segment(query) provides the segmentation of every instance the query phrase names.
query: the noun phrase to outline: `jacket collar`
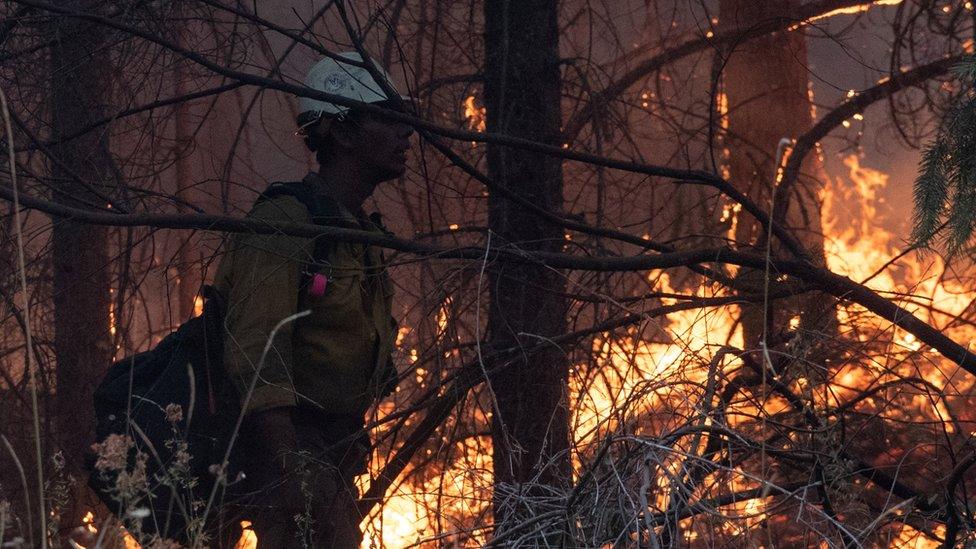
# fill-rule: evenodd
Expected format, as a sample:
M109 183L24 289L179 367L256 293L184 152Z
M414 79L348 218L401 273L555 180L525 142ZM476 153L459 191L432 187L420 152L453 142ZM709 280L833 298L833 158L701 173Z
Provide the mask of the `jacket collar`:
M343 221L349 224L350 228L354 228L372 230L378 230L384 232L388 232L381 224L373 221L372 216L368 216L361 210L357 213L352 212L337 200L333 196L329 182L318 173L310 171L303 179L303 182L315 189L317 197L332 204L341 216Z

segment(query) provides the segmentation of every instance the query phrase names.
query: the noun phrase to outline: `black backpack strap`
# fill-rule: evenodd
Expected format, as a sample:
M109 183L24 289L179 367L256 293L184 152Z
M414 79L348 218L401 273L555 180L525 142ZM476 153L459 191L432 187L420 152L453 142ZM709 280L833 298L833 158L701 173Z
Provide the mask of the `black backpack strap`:
M317 224L326 225L341 225L344 219L338 203L334 200L316 192L312 185L304 181L295 181L291 182L274 182L259 196L258 200L268 200L283 196L292 196L301 202L306 208L312 221Z
M206 377L208 410L212 416L217 413L217 390L215 386L218 377L212 374L213 370L218 367L222 368L223 360L223 322L226 309L224 298L213 285L203 285L201 293L204 299L203 316L203 358Z
M282 196L290 196L295 198L305 206L309 214L310 221L317 225L330 226L342 226L346 224L339 205L335 200L316 192L313 185L305 181L294 181L290 182L274 182L259 196L258 201L269 200ZM334 243L325 238L316 238L313 253L313 265L321 265L327 263ZM303 272L302 289L307 286L313 269L305 268Z

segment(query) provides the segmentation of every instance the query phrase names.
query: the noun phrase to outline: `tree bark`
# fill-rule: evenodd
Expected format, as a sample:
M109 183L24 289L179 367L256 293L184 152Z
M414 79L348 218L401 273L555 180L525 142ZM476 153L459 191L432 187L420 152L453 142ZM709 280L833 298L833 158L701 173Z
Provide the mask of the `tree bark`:
M780 144L783 139L794 140L809 131L814 123L809 88L806 39L801 29L766 34L732 46L728 54L722 85L727 99L728 134L724 143L729 152L728 164L730 179L735 187L769 212L771 201L788 203L786 226L798 239L818 264L824 264L820 193L825 175L819 159L812 154L802 166L806 176L799 179L786 196L772 195L784 158L777 156L778 150L788 154L791 147ZM742 306L742 322L746 347L755 347L766 333L785 330L794 314L801 314L800 321L805 327L822 329L832 323L832 302L817 296L811 299L807 297L788 307L774 306L764 315L762 304ZM723 27L747 32L750 28L781 16L783 12L796 9L797 1L751 0L720 0L720 22ZM749 216L740 214L735 225L735 239L740 245L765 244L767 240L762 227ZM764 291L766 273L760 270L742 269L737 277L758 292Z
M563 352L554 346L516 358L518 364L489 378L494 407L492 420L494 481L494 510L497 523L516 522L532 498L542 495L541 487L566 486L569 482L567 385L568 361ZM485 41L486 61L485 98L488 130L558 145L560 126L560 75L558 61L557 1L553 0L490 0L485 3ZM493 349L526 344L565 333L566 327L565 283L561 272L538 265L493 264L489 269L490 294L489 337ZM532 152L489 144L487 151L489 177L534 203L558 214L563 207L561 160ZM493 192L488 196L491 245L555 252L564 249L564 230Z
M75 477L73 495L60 520L64 529L80 524L83 513L93 508L84 483L83 458L94 436L93 391L113 356L110 326L111 280L106 228L74 221L69 218L54 218L52 235L55 324L54 350L57 363L55 408L58 446L64 452L68 473ZM74 139L59 141L107 114L105 102L110 93L111 69L104 47L104 28L69 17L57 17L52 24L56 39L50 50L50 103L51 137L58 143L54 148L56 159L49 165L54 199L66 205L87 209L93 206L105 207L114 174L106 130L96 130ZM61 0L61 5L75 9L92 9L99 3L89 0Z

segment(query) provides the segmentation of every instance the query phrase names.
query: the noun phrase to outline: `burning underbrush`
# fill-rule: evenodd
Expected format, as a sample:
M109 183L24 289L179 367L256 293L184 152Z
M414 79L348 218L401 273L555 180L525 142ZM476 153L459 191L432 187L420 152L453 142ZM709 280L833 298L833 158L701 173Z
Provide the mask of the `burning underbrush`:
M365 547L423 547L514 546L569 538L584 547L650 547L677 543L700 547L740 543L770 547L833 545L911 547L937 546L949 535L957 541L972 539L968 490L973 490L973 436L976 432L972 376L908 333L855 304L838 300L825 318L810 322L801 306L811 299L773 299L769 309L789 324L769 331L759 346L746 347L739 303L718 300L731 295L717 284L702 284L689 290L666 271L648 275L655 294L654 308L642 309L633 301L619 305L629 313L653 311L618 329L593 333L575 350L568 395L571 417L573 479L565 488L493 485L490 427L493 405L488 386L477 387L411 458L382 501L364 521ZM900 251L897 236L873 225L879 215L877 195L887 182L884 173L860 166L856 157L846 159L850 174L829 183L822 193L826 264L831 270L863 283L961 343L974 338L973 283L934 255ZM363 493L402 447L424 413L404 414L412 405L444 394L457 369L430 365L457 363L471 349L441 348L401 353L409 377L395 396L375 410L373 437L378 443L369 474L360 478ZM139 545L114 522L95 526L90 515L76 546L135 548ZM493 496L496 504L520 509L518 522L492 524ZM437 333L452 330L452 304L449 300L435 312ZM253 533L245 528L237 549L260 546ZM400 341L409 348L410 328L403 328Z
M787 300L771 302L794 315L789 328L770 333L759 348L744 348L738 305L693 308L592 337L591 356L573 367L569 396L572 415L574 487L521 502L535 513L529 521L489 526L492 493L490 439L483 434L492 406L484 392L441 432L443 445L426 453L428 467L412 466L369 525L372 544L394 547L477 546L493 538L502 546L568 534L585 547L644 547L676 541L698 546L745 542L751 546L857 545L903 547L937 546L949 533L958 541L972 535L957 517L968 516L967 490L972 490L972 437L975 432L971 376L905 331L852 303L837 301L832 317L816 323L798 321L803 311ZM822 193L827 266L903 306L956 341L970 341L976 334L972 320L973 282L949 269L937 254L903 251L898 236L878 228L878 193L886 184L886 174L863 167L853 155L845 160L850 174L829 183ZM678 294L667 273L654 273L655 289L663 295ZM684 299L728 296L718 286L702 285ZM640 334L663 331L669 335L667 343ZM679 303L677 298L660 298L663 306Z

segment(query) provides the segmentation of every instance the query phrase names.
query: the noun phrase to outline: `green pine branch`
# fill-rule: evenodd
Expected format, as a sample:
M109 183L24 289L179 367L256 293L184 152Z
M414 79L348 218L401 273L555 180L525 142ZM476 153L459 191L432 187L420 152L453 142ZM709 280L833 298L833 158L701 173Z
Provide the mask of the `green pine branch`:
M964 250L976 234L976 97L969 95L947 114L937 136L923 151L918 174L914 184L914 207L912 240L915 247L932 247L938 240L942 243L951 257ZM971 82L976 81L976 56L966 59L954 68L957 75Z
M914 183L914 208L912 241L918 246L928 246L934 237L946 210L945 206L949 193L948 179L945 171L948 149L946 142L941 136L924 150L920 166L920 172Z

